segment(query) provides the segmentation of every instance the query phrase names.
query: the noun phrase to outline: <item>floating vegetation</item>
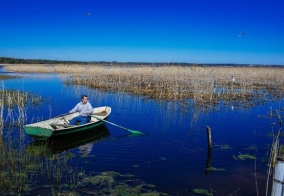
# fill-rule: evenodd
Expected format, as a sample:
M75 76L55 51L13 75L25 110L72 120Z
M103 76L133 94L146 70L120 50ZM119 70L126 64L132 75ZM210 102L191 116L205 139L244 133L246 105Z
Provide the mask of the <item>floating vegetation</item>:
M221 168L209 167L211 168L206 168L206 170L211 171L225 171L226 169Z
M2 195L8 193L12 195L33 195L35 191L40 189L51 190L45 194L60 195L131 195L168 195L157 191L155 185L148 184L137 178L133 175L129 174L124 175L113 171L102 172L94 175L87 175L83 169L84 168L79 169L71 164L74 160L73 158L77 159L76 155L67 151L56 154L49 154L49 152L47 157L44 144L35 148L29 147L25 150L23 145L15 145L16 141L2 142L5 140L0 140L0 159L2 160L0 163L0 194Z
M221 150L225 150L232 149L228 144L222 144L220 147Z
M194 189L191 191L195 194L204 195L208 196L212 196L213 194L206 189Z
M257 150L258 149L256 145L251 145L246 148L244 149L249 150Z
M56 155L45 157L45 151L43 149L25 149L25 146L19 141L15 141L8 138L0 138L0 177L0 195L5 195L8 193L12 195L33 195L33 190L43 187L52 187L56 193L56 187L61 184L67 184L71 190L86 176L79 169L68 164L69 161L72 162L71 157L67 152ZM60 190L61 187L57 188Z
M113 171L106 172L102 172L94 176L88 177L82 180L80 184L77 185L76 191L81 194L94 195L130 195L128 196L135 195L152 195L150 196L168 195L163 193L157 192L155 189L155 185L147 184L131 175L123 175Z
M234 155L232 155L232 156L234 160L238 160L238 157Z
M238 154L238 159L243 160L250 159L254 159L252 160L256 159L256 157L251 155L245 154L240 154L239 156Z

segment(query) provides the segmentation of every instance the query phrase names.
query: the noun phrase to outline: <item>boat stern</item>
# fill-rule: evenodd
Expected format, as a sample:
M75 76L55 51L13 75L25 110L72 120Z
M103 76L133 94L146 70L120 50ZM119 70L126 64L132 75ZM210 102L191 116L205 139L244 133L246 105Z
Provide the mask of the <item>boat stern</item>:
M29 125L25 126L24 125L24 129L27 134L33 138L37 140L45 140L51 137L53 133L53 131L52 130L40 127L32 126L27 126Z

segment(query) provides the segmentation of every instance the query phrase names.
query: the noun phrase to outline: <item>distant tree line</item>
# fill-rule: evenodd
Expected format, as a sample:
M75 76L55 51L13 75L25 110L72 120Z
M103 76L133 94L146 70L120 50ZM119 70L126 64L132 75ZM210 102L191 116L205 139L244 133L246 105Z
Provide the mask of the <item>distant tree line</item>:
M80 64L85 62L73 61L63 61L53 60L37 59L26 59L16 58L0 57L0 63L5 64L61 64L59 63L66 64L76 64L74 63Z
M96 64L108 66L114 66L112 65L119 66L151 66L155 67L160 66L202 66L206 67L211 66L226 66L241 67L239 66L262 67L268 66L271 67L283 67L283 65L268 65L254 64L256 65L248 64L205 64L193 63L173 62L154 62L156 63L148 62L126 62L108 61L110 62L104 61L68 61L56 60L36 59L24 59L18 58L0 57L0 64L83 64L81 65L88 64Z
M189 66L195 66L193 65L199 66L203 66L200 64L185 63L173 62L163 62L159 63L143 62L126 62L108 61L110 62L104 61L67 61L39 59L28 59L14 58L4 57L0 57L0 63L5 64L93 64L110 65L114 65L123 66L121 65L130 66L138 66L142 65L153 66L161 66L170 65Z

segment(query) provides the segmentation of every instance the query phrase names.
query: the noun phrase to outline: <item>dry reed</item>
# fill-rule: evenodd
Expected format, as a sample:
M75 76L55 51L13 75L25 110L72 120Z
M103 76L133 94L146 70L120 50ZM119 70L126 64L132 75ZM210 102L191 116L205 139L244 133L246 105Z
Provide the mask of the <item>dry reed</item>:
M72 77L65 83L72 84L85 85L97 89L112 91L127 92L136 95L142 95L149 98L172 101L181 100L193 100L197 106L210 106L218 104L221 102L229 102L237 106L245 107L253 105L261 104L271 100L276 100L283 97L284 89L284 68L278 67L235 67L217 66L213 67L181 66L104 66L95 64L83 65L66 65L62 64L56 65L24 65L5 65L4 68L9 71L26 72L36 72L45 73L50 72L71 74Z

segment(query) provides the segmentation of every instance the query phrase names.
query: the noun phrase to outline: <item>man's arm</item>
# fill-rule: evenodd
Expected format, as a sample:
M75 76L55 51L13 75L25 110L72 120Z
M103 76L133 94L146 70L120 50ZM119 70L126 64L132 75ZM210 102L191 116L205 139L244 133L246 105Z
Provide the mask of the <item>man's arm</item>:
M73 113L78 111L79 107L79 104L77 104L73 109L69 111L69 113Z
M90 115L92 115L93 111L93 107L92 106L88 101L87 105L88 103L87 108L87 113Z

